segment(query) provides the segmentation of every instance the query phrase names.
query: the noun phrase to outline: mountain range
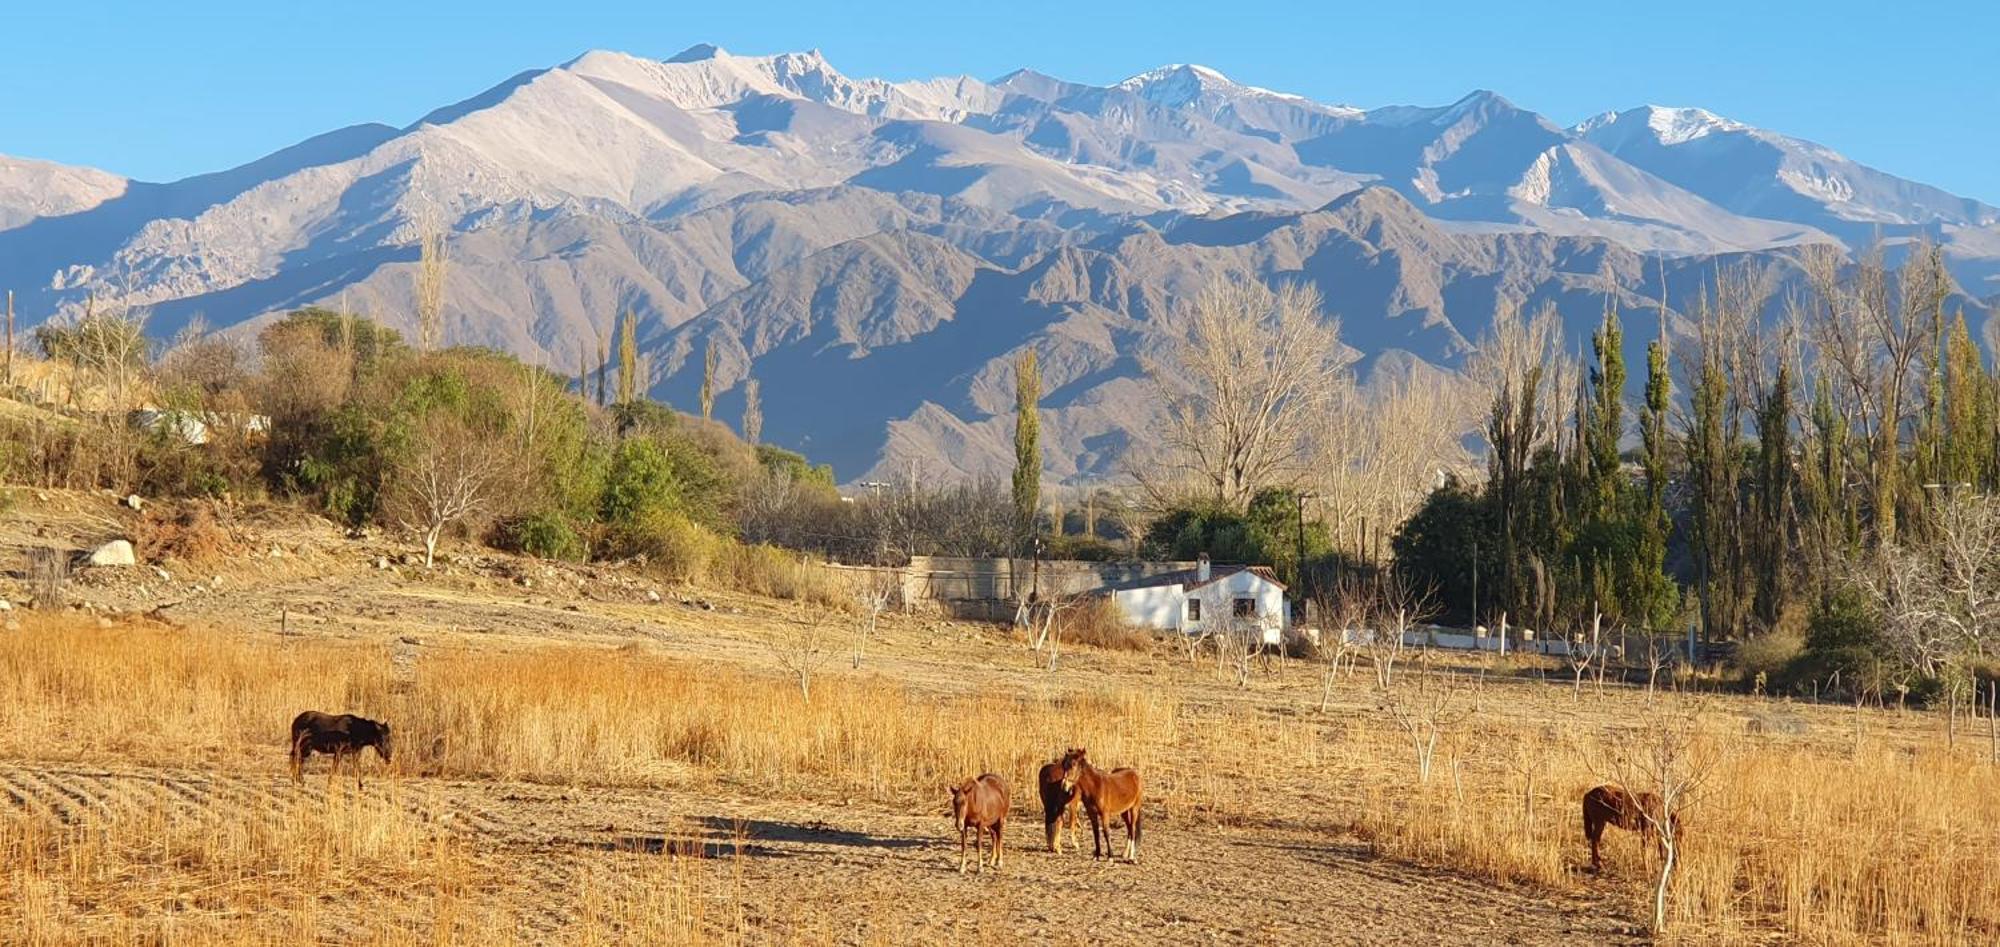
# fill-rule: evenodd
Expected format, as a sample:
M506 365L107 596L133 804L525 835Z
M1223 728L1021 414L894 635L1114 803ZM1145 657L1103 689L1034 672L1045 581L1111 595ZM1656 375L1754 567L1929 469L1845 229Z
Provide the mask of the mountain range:
M1087 86L1023 69L989 82L963 77L907 82L847 78L816 52L741 57L704 44L662 62L602 50L515 77L403 127L360 125L331 131L233 169L160 184L27 159L0 157L0 287L14 288L29 323L77 312L92 294L144 307L163 338L193 321L238 334L301 305L342 306L409 329L418 231L429 221L450 228L445 339L504 348L563 372L592 359L624 310L637 313L655 396L690 407L706 348L718 352L719 416L734 419L744 378L762 381L766 439L832 463L846 481L921 462L940 475L986 476L1011 466L1011 361L1028 348L1043 360L1049 473L1062 480L1105 479L1159 415L1138 366L1167 339L1175 299L1217 276L1316 282L1370 376L1457 369L1497 310L1553 302L1581 339L1610 295L1639 312L1666 298L1669 326L1720 263L1742 263L1787 279L1800 244L1899 248L1924 237L1942 246L1965 309L1990 342L2000 275L2000 209L1861 165L1823 146L1688 108L1636 107L1565 127L1483 90L1444 106L1351 108L1242 84L1199 65L1167 65L1111 86Z

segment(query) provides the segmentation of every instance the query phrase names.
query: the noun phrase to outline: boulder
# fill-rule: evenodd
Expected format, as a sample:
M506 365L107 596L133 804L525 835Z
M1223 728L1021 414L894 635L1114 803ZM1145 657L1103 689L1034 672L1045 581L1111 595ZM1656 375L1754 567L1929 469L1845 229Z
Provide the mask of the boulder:
M103 567L131 567L137 564L135 552L130 542L123 539L117 539L104 544L93 551L88 558L89 565Z
M139 511L143 509L144 503L143 499L135 494L130 494L123 498L122 504L132 510Z

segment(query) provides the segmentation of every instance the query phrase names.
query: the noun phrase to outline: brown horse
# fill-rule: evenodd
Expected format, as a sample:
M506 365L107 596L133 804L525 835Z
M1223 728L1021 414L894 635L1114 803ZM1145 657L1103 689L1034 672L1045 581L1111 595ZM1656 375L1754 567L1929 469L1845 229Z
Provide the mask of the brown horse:
M302 766L314 752L334 756L334 762L329 774L329 784L338 772L343 761L352 757L358 787L362 781L359 755L364 748L372 746L384 763L392 762L393 740L390 725L349 714L331 715L315 711L306 711L298 715L291 724L290 761L294 782L301 781Z
M1044 811L1046 841L1049 851L1061 853L1059 829L1066 824L1069 831L1071 848L1078 848L1075 838L1080 802L1080 792L1076 786L1066 781L1066 771L1062 760L1043 765L1038 774L1039 789Z
M1002 779L995 774L987 773L950 787L953 824L959 829L960 843L959 872L964 873L967 832L975 832L974 849L979 861L979 868L983 873L988 863L982 847L986 835L990 832L992 840L992 867L998 870L1002 866L1004 826L1010 807L1008 792Z
M1108 772L1099 770L1089 763L1084 748L1071 748L1062 760L1066 782L1078 791L1093 832L1093 857L1111 857L1111 835L1108 821L1113 818L1121 818L1127 833L1126 858L1135 864L1138 860L1141 831L1142 784L1138 772L1129 768L1118 768Z
M1604 784L1589 790L1582 799L1582 813L1584 832L1590 845L1592 871L1601 870L1600 842L1607 825L1613 825L1629 831L1639 831L1645 844L1657 843L1664 855L1667 839L1659 831L1663 807L1658 796L1650 792L1633 793L1616 784ZM1680 827L1677 815L1666 818L1668 832L1678 840Z

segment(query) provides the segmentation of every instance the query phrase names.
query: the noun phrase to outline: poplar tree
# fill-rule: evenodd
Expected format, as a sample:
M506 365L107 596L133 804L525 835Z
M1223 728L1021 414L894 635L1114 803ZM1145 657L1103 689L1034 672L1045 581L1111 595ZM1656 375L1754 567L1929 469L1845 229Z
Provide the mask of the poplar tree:
M636 314L627 309L621 321L618 356L619 360L617 391L617 404L631 404L638 395L638 364L636 334Z
M1041 379L1036 352L1029 350L1021 355L1016 366L1016 386L1015 465L1012 477L1012 495L1021 535L1024 539L1034 533L1036 516L1040 505L1040 481L1042 457L1039 441L1038 405L1041 394Z

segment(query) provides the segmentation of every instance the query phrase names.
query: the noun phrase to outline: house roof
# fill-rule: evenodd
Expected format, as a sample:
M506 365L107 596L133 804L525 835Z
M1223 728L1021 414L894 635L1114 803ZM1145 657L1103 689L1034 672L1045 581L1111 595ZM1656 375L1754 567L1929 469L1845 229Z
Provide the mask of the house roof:
M1215 565L1211 567L1210 578L1204 582L1198 579L1198 570L1191 569L1162 573L1143 578L1107 585L1104 591L1117 591L1178 585L1184 586L1191 590L1206 586L1246 571L1284 590L1287 586L1277 579L1274 570L1267 566L1255 565Z

